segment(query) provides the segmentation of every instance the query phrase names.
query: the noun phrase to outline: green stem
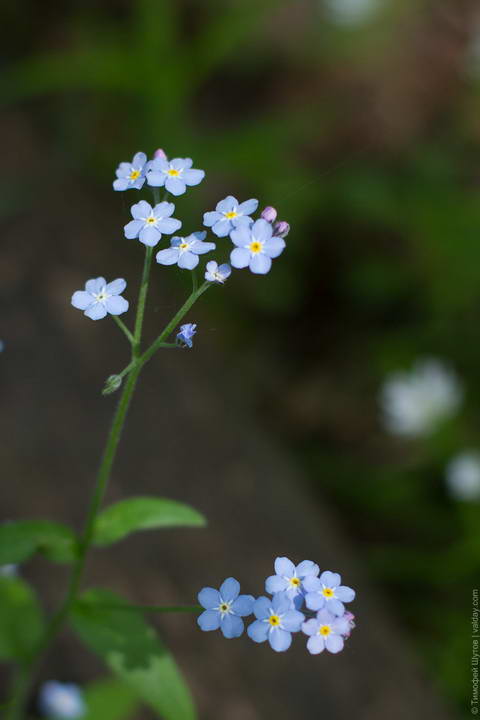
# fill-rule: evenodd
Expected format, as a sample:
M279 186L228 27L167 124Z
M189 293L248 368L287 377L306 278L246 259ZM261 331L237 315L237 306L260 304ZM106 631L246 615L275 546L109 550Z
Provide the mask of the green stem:
M134 338L133 335L127 327L119 317L115 315L111 316L117 325L120 329L125 335L131 344L135 343L134 342Z
M153 247L147 246L145 256L142 278L140 287L137 308L137 312L135 325L133 351L134 357L138 357L140 350L140 345L145 309L146 301L148 290L149 278L153 253Z
M152 344L138 359L142 366L145 365L163 344L165 339L169 336L199 298L212 284L208 282L204 282L196 291L192 292L180 309Z

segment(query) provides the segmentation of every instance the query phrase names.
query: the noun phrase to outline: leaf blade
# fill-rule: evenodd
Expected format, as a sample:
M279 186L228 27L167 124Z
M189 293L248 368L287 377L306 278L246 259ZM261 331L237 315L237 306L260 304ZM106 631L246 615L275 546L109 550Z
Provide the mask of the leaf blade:
M9 564L15 564L26 560L37 552L41 553L54 562L65 563L73 562L76 556L76 538L71 529L64 525L44 520L8 522L0 525L0 565Z

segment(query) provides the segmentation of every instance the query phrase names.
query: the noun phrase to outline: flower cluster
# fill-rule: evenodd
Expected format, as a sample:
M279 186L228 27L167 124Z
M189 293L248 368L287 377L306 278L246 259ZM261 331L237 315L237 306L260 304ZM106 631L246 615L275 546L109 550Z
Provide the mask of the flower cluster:
M271 206L266 206L257 219L252 216L258 210L258 199L252 198L240 202L232 194L218 202L214 210L203 213L203 224L207 230L196 230L184 236L174 235L182 226L182 222L174 217L175 203L167 201L168 194L174 197L182 196L190 188L202 182L206 172L193 168L192 158L168 158L163 149L157 149L150 160L144 152L137 152L131 161L119 163L113 185L114 191L139 190L151 187L154 197L154 205L142 199L130 207L132 219L124 225L124 236L130 240L137 240L150 249L160 244L164 236L170 236L168 247L160 248L155 256L156 262L163 266L175 265L184 270L195 271L200 262L200 257L217 249L217 243L205 240L209 229L219 239L229 238L232 244L226 251L229 255L229 263L209 259L202 273L206 284L223 285L232 273L232 267L237 269L248 268L255 274L265 275L270 271L273 259L279 256L286 247L284 238L288 235L291 226L285 221L277 221L277 210ZM74 293L71 300L73 306L83 311L85 315L93 320L99 320L108 315L120 315L128 310L129 304L121 295L126 286L126 280L118 279L110 283L101 277L88 280L84 289ZM177 335L178 345L192 347L191 335L185 336L181 330ZM164 189L164 198L159 202L158 188Z
M227 578L218 589L204 587L198 594L198 600L204 611L198 616L198 625L204 632L220 629L226 639L238 637L244 632L244 618L253 614L256 619L247 627L247 634L256 643L268 642L275 652L287 651L292 642L292 634L300 631L308 637L307 650L312 654L319 654L325 649L333 654L341 651L354 626L354 615L346 610L344 604L353 600L355 596L354 590L341 584L341 575L327 571L320 573L319 565L309 560L305 560L295 566L287 557L277 557L274 564L275 573L266 579L265 592L272 597L261 596L255 599L252 595L240 595L240 583L234 578Z

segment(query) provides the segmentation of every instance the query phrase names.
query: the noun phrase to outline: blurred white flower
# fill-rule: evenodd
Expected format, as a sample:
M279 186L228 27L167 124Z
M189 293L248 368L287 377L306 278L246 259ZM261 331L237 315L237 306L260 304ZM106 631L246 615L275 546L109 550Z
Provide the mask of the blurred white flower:
M465 451L453 458L448 464L446 470L446 484L451 495L454 499L467 501L480 500L480 453L475 451Z
M18 567L16 564L8 564L4 565L0 565L0 576L3 577L12 577L17 575L17 571Z
M356 25L369 21L385 0L324 0L324 5L331 21L337 24L348 25Z
M463 389L456 375L439 361L432 359L417 362L411 372L396 372L389 376L384 383L381 394L381 404L384 416L384 423L388 431L393 434L409 436L420 436L432 432L440 422L456 413L463 399Z

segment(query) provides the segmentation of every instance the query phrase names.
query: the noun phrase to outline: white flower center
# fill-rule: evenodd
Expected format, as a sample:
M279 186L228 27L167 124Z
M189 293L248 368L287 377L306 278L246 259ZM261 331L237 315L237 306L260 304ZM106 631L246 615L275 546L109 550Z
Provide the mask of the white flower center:
M107 292L105 286L99 293L93 294L94 297L97 302L100 303L104 304L106 301L110 296Z
M229 614L233 614L233 610L231 608L231 603L222 600L222 601L216 609L221 613L222 617L225 615Z

